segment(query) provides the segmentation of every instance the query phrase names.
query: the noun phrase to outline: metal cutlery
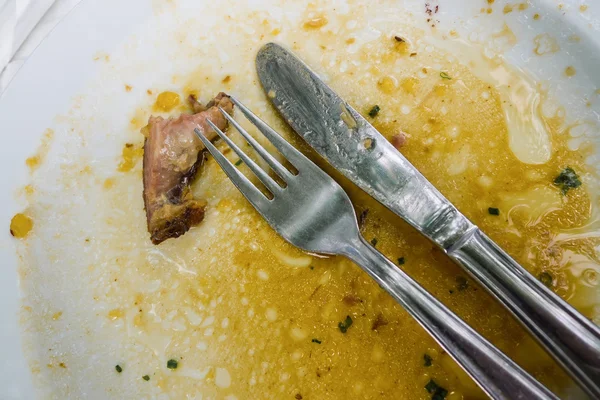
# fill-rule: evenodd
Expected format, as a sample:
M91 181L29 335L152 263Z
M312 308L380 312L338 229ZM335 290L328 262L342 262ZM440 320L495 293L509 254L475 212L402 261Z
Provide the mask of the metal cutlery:
M600 329L530 274L456 209L435 187L363 117L332 90L305 64L292 53L277 44L269 43L260 50L256 59L258 76L271 102L295 131L335 168L373 197L410 224L436 244L503 303L592 398L600 398Z
M367 242L360 234L353 206L348 196L336 182L236 99L231 98L235 105L261 132L296 170L297 174L290 172L230 116L222 110L223 114L244 138L265 161L285 185L280 185L229 138L213 124L208 121L217 134L241 159L269 191L272 198L266 196L244 175L196 128L196 134L237 188L276 231L290 243L306 251L334 255L343 255L354 261L411 314L466 371L490 397L497 399L557 399L552 393L470 327Z

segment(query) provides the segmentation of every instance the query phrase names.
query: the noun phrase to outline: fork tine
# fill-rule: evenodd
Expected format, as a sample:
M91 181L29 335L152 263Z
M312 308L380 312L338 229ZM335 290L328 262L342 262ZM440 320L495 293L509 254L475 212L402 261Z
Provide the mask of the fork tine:
M246 117L249 121L253 123L284 157L289 161L298 169L300 165L306 164L307 158L284 139L274 130L240 102L232 96L230 99Z
M279 194L282 189L272 178L245 153L208 118L206 121L226 144L234 150L234 151L267 188L273 195Z
M201 132L197 127L194 131L210 153L226 174L249 202L262 214L267 206L269 205L269 199L244 176Z
M226 111L219 107L220 110L225 117L236 129L245 139L251 146L269 165L284 181L291 177L291 173L284 167L249 134L245 129L241 127L239 123L232 118Z

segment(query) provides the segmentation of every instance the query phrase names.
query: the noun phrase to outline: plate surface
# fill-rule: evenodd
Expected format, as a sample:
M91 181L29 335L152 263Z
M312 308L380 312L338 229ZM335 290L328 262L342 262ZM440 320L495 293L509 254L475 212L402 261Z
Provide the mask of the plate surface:
M216 25L210 18L218 10L196 1L107 0L102 1L88 0L77 6L40 46L21 70L0 99L0 121L6 142L1 148L0 167L4 172L0 178L0 224L5 227L0 237L0 318L3 322L0 331L0 371L0 396L4 399L34 398L30 369L22 352L19 322L20 313L18 261L14 247L15 242L8 232L11 217L26 205L21 188L29 182L30 174L23 161L38 149L41 139L48 128L54 128L54 141L60 142L62 150L88 152L99 158L113 154L125 139L117 138L113 144L104 142L116 138L108 133L90 148L64 139L70 133L60 128L67 120L84 115L87 119L80 129L93 129L100 134L126 125L144 93L126 97L121 89L124 81L129 82L135 87L151 87L162 81L168 81L173 73L185 70L186 54L174 52L167 55L162 51L177 42L176 36L161 35L172 30L184 15L196 21L189 29L205 30ZM573 142L574 148L582 141L599 141L600 95L594 92L600 88L600 3L590 1L584 13L580 8L582 2L578 0L564 1L561 9L551 0L531 0L529 16L535 11L544 17L540 21L515 13L496 13L493 19L481 17L482 0L443 1L444 6L436 16L439 33L453 29L469 41L503 54L510 64L523 69L537 81L543 82L551 97L556 98L565 109L567 122L585 121ZM274 20L303 12L300 5L282 7L279 1L251 1L246 7L269 12ZM536 36L550 34L563 51L536 57L532 56ZM426 8L423 1L405 0L403 7L425 22ZM228 70L235 71L237 66L228 64L227 54L212 55ZM94 121L89 110L78 110L83 105L97 107L101 115ZM579 72L567 81L563 72L567 66L573 66ZM51 146L48 160L56 160L60 155L59 149ZM257 85L250 81L245 83L244 90L259 91ZM587 162L597 166L597 155L592 155ZM505 24L510 28L512 36L502 34ZM600 226L590 228L600 236ZM148 64L155 65L153 69L139 67ZM495 8L501 8L503 3L496 0ZM339 8L347 3L339 0Z

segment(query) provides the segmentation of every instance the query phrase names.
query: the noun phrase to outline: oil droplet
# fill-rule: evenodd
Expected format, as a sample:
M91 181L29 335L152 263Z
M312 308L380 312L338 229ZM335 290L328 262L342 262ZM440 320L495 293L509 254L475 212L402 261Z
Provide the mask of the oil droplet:
M154 111L163 112L168 112L180 104L180 98L179 94L170 91L166 91L159 94L153 107Z
M40 161L40 157L36 155L37 156L33 156L26 159L26 164L32 171L36 169L39 165L41 160Z
M113 178L108 178L104 181L103 185L104 189L111 189L114 185L115 182Z
M565 74L566 76L571 77L575 75L576 73L575 67L569 66L565 69Z
M391 94L396 90L397 86L397 81L395 77L391 76L385 76L378 81L378 86L381 91L387 94Z
M303 29L317 29L322 27L326 25L328 22L327 18L324 16L320 16L315 18L310 19L304 23L303 27L305 28Z
M512 5L508 4L504 7L503 12L505 14L507 14L513 11Z
M533 16L534 21L535 20L539 20L540 19L540 15L537 13L536 12Z
M581 4L579 8L580 12L585 12L588 8L588 6L584 4Z
M124 316L124 312L120 309L113 309L108 312L108 315L109 319L113 320L113 321L121 318Z
M412 94L415 93L415 90L419 82L419 79L415 77L408 77L404 79L403 79L400 85L402 89L408 93Z
M52 319L52 320L56 321L57 320L62 316L62 312L60 311L53 314Z
M26 237L31 230L33 226L33 222L31 218L22 213L18 213L12 218L10 226L10 234L16 238L22 238Z

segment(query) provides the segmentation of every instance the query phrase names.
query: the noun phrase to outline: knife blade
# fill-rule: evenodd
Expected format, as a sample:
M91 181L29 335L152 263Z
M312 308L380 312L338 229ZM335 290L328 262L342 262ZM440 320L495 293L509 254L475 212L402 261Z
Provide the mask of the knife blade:
M295 131L332 165L357 185L444 249L450 248L474 227L434 186L363 117L331 89L306 65L292 53L277 44L269 43L259 51L256 61L259 78L272 103Z
M505 306L592 398L600 398L600 328L543 285L464 216L399 152L363 117L332 90L305 64L292 53L277 44L269 43L260 49L256 58L258 76L268 98L292 128L310 145L334 167L363 190L410 224L440 247Z

